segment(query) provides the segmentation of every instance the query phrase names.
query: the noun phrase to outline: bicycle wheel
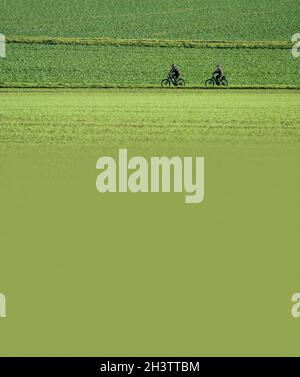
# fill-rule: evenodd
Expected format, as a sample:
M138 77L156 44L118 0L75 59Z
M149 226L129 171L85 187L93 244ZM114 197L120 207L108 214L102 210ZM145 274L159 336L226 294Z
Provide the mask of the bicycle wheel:
M221 83L220 84L224 86L228 86L228 80L224 77L221 81Z
M214 79L210 78L212 79L208 79L205 83L205 86L214 86L215 84L215 83Z
M185 86L185 82L182 78L177 81L177 86L181 86L181 87Z
M162 79L161 86L164 87L170 87L171 82L170 81L169 79L164 79L163 81Z

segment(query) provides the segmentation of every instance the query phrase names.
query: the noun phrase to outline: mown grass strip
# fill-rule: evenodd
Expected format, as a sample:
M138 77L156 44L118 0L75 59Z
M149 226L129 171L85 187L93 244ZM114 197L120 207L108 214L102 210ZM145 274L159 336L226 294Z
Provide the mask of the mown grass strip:
M148 39L126 39L104 38L82 38L60 37L30 36L6 36L7 43L37 44L56 45L70 45L103 46L126 46L149 47L161 47L202 48L212 48L235 49L239 48L262 49L290 49L292 46L292 42L288 41L212 41L190 40L170 40Z

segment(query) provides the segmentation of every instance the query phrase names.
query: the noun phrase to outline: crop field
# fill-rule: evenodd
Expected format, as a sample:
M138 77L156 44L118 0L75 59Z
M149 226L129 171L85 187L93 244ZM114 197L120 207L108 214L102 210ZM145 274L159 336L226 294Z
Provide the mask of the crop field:
M17 91L0 92L0 142L3 148L21 144L34 145L60 145L112 146L126 145L132 142L148 145L158 144L162 142L184 145L195 142L202 145L256 145L265 144L298 145L300 141L300 91L216 91L212 92L202 91L179 91L165 93L155 90L117 90L105 89L98 91L48 91L43 92Z
M158 85L167 73L171 64L176 61L181 70L188 86L203 85L217 64L222 62L231 85L300 85L300 78L299 71L300 61L293 58L289 50L273 49L209 49L161 48L95 46L55 46L45 45L11 44L8 48L9 58L0 60L1 68L0 85L14 86L31 85L36 86L73 85L77 86L134 85L144 86L151 85Z
M98 1L90 0L49 1L45 0L25 0L21 1L1 0L0 31L9 35L35 35L58 36L89 37L141 38L176 39L227 40L290 40L291 35L299 30L299 22L300 4L298 0L287 0L280 2L276 0L216 0L212 1L200 0L105 0Z
M66 92L54 90L48 93L10 91L1 93L1 141L5 143L97 143L120 141L124 138L143 141L154 140L200 140L206 143L224 142L234 143L245 139L249 142L296 142L299 137L298 107L300 84L300 60L291 55L291 37L298 29L299 0L288 0L283 3L273 0L228 0L209 2L200 0L148 1L135 0L69 1L3 1L0 19L1 30L7 38L7 57L0 60L0 88L97 88L106 87L127 88L128 91L83 91ZM184 93L159 89L161 80L166 76L172 62L178 65L189 89ZM228 93L200 91L217 64L222 64L230 84ZM259 88L278 89L278 95L275 91L255 91ZM238 91L234 89L254 89L253 93ZM281 90L286 88L293 89L293 93Z
M180 68L188 87L202 86L217 64L222 65L232 87L300 87L300 59L294 59L291 53L292 43L291 38L298 30L298 15L300 11L300 4L298 0L287 0L283 3L276 0L222 0L211 1L197 0L147 0L104 0L100 1L88 0L55 1L49 2L45 0L21 1L4 0L1 4L0 32L5 34L7 42L7 57L0 60L0 87L57 87L158 86L168 71L171 64L176 63Z

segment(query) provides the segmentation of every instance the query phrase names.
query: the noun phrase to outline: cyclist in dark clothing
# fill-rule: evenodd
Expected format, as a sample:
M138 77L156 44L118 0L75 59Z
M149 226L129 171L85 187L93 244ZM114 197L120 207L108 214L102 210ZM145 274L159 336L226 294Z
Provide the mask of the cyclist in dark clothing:
M169 74L174 82L176 83L178 79L180 76L180 70L178 68L175 64L172 64L170 73Z
M216 80L218 84L219 86L222 78L223 78L224 74L224 72L221 66L219 65L218 64L217 68L213 74L215 75Z

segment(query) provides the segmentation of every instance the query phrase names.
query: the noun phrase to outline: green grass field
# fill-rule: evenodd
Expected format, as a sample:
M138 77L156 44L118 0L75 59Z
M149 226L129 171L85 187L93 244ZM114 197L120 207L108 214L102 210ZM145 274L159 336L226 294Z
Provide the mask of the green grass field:
M106 147L124 145L135 142L147 145L158 144L162 142L175 143L179 146L192 142L202 145L242 145L246 146L262 144L298 144L300 140L300 110L299 106L300 92L278 91L262 91L250 92L237 91L223 92L187 91L162 93L154 90L104 90L100 91L90 91L0 92L0 140L3 147L19 144L40 145L81 145Z

